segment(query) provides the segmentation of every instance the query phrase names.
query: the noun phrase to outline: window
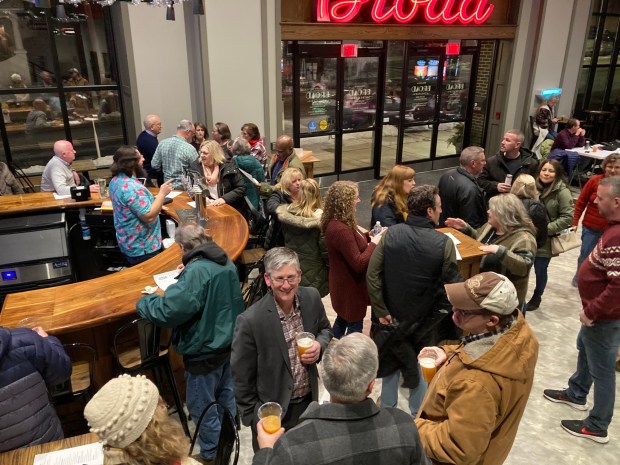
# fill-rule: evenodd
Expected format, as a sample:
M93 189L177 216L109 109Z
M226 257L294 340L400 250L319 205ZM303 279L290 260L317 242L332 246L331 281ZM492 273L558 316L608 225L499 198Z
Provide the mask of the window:
M51 156L54 142L61 139L71 140L84 169L111 165L111 155L126 139L123 122L123 115L111 36L109 13L98 4L85 3L75 6L65 3L66 18L56 18L57 10L36 8L32 3L18 0L5 0L0 11L0 100L3 116L1 123L3 148L9 148L0 157L20 167L28 174L40 174Z

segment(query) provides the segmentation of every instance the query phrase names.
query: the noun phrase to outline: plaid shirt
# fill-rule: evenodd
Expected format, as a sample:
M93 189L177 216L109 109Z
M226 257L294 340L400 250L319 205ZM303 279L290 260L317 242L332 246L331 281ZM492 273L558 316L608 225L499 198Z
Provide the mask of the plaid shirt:
M174 189L184 189L181 180L183 173L189 169L190 164L199 157L194 147L183 138L176 135L159 142L151 163L152 169L161 170L163 165L164 181L174 179L172 184Z
M301 362L297 350L295 335L304 331L302 319L297 297L295 297L291 313L287 315L283 312L276 300L275 303L281 323L288 351L291 368L293 375L294 384L292 394L292 399L302 397L310 393L310 380L308 367Z
M502 328L498 330L482 333L471 335L463 336L459 339L465 344L487 338L500 334L502 334L509 330L512 326L515 320L513 318Z

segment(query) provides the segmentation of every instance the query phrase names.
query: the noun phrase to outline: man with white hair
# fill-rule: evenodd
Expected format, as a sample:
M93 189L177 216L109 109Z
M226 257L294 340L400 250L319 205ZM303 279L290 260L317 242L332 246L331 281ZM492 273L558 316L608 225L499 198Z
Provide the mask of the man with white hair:
M152 168L151 163L156 150L158 146L158 136L162 130L162 123L160 117L154 114L148 114L143 121L144 129L138 136L136 142L136 146L140 153L143 155L144 159L143 167L147 172L149 179L156 179L160 186L163 182L163 174L159 171Z
M285 434L283 428L273 434L267 434L260 421L257 427L260 450L254 455L253 464L275 464L316 465L332 463L358 465L373 464L409 465L430 463L422 450L417 430L408 414L396 408L379 408L369 396L373 388L378 367L378 355L376 346L370 338L360 333L352 333L339 340L333 340L326 350L319 371L324 384L331 397L330 403L319 404L313 401L300 418L299 425Z
M158 145L151 162L151 167L156 170L162 170L164 182L173 179L173 189L182 189L183 185L181 179L190 166L198 157L196 150L190 143L194 135L195 129L192 121L183 119L179 122L175 135L160 142Z
M76 171L71 169L71 163L76 159L76 152L71 142L64 140L59 140L54 143L54 155L47 164L42 175L40 188L42 192L55 192L60 195L70 195L70 191L71 187L79 186L86 178L82 179ZM93 184L88 187L91 192L98 192L99 189L97 184Z
M420 351L420 358L433 357L438 370L430 384L416 422L425 453L435 463L444 463L478 465L502 464L510 451L532 387L539 346L536 338L518 308L518 299L515 287L505 276L490 272L484 272L459 283L446 284L445 289L453 311L452 320L467 336L461 337L461 344L425 348Z

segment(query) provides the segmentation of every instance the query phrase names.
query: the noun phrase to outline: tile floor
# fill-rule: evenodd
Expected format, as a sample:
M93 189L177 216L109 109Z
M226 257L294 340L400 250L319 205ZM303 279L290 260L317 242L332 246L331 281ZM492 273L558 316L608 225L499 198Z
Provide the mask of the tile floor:
M620 403L616 401L615 418L608 432L611 438L608 444L603 445L584 439L573 437L561 429L559 420L585 418L587 412L580 412L567 406L546 401L541 394L545 388L563 388L576 365L575 339L580 326L578 314L581 307L577 290L571 286L571 279L574 273L578 251L574 250L552 259L549 271L549 281L540 309L527 315L527 319L541 344L533 388L512 450L505 463L509 465L527 465L542 464L565 465L617 464L620 460ZM365 226L370 222L369 198L375 181L360 183L360 207L358 213L358 224ZM252 460L251 435L248 427L241 430L241 444L240 465L250 465ZM430 173L419 173L416 178L417 184L436 183L442 172L437 171ZM335 318L328 295L323 301L331 321ZM398 405L407 411L406 392L402 390ZM380 383L378 382L373 393L374 399L380 394ZM534 284L534 273L530 277L530 294ZM616 396L620 398L620 385L616 385Z

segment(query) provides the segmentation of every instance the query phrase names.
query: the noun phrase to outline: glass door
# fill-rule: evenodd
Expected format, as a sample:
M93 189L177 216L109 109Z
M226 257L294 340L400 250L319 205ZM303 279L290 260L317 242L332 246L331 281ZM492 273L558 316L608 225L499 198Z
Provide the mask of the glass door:
M382 47L358 48L358 57L344 58L340 56L341 46L339 42L332 44L293 43L294 70L293 129L295 139L304 150L311 150L320 161L315 164L315 175L322 175L373 169L375 155L375 145L378 116L379 86Z
M409 42L407 49L402 81L405 83L403 93L405 99L402 110L400 130L401 138L400 163L431 161L431 168L437 168L435 161L443 157L458 155L462 149L466 126L471 118L470 107L473 91L471 84L477 47L462 48L460 55L446 55L444 47L420 48Z

